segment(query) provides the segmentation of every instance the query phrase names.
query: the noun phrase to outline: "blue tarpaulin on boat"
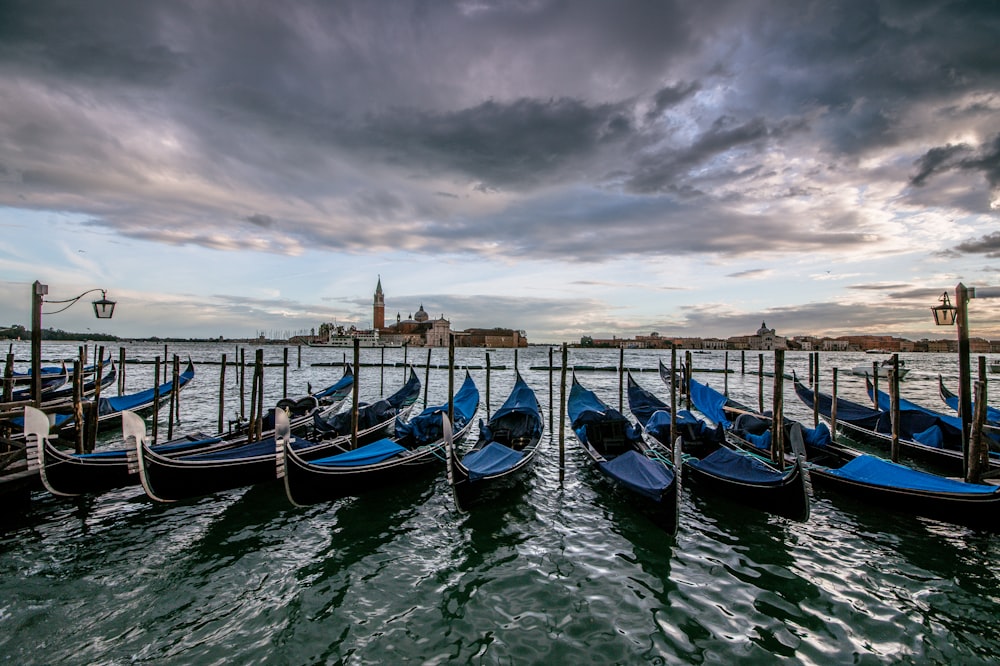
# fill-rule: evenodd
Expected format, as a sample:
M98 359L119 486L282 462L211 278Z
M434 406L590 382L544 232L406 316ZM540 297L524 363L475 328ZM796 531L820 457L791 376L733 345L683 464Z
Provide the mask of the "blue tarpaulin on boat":
M337 467L353 467L370 465L384 461L408 450L391 439L382 439L350 451L311 461L313 465Z
M677 430L686 441L722 441L724 435L721 431L717 431L687 410L678 410L676 417ZM647 422L645 427L648 434L663 443L669 443L671 413L665 409L653 413Z
M725 447L721 447L702 459L688 459L688 464L707 473L737 481L758 484L779 484L786 475L769 466L761 460L748 454L737 452Z
M705 384L692 380L690 384L690 397L695 407L710 420L727 428L731 425L727 414L723 408L728 402L727 397Z
M152 405L157 393L157 389L149 389L132 394L112 397L101 397L98 401L98 411L101 416L117 413L122 411L138 409ZM182 388L194 378L194 367L189 363L188 368L179 377L179 384ZM166 398L173 389L173 382L169 381L159 385L158 394L161 399Z
M332 396L353 385L354 379L353 371L349 369L339 381L323 390L312 394L315 398L320 399Z
M409 442L424 443L430 443L441 439L443 435L441 413L447 414L448 404L444 404L424 409L420 414L408 421L401 421L397 418L395 432L397 439ZM478 409L479 401L479 392L471 376L467 374L463 384L455 395L453 403L453 433L461 430L469 421Z
M913 433L912 438L919 443L937 448L942 448L944 444L944 437L940 427L935 425L922 432Z
M467 454L462 460L462 465L468 469L470 481L502 473L512 468L520 461L524 454L497 442L491 442L481 449L475 450Z
M874 456L862 455L855 458L840 468L828 470L831 474L851 480L885 487L962 494L990 494L1000 492L996 486L981 484L972 484L919 471Z
M272 455L276 453L276 442L273 436L237 447L212 452L198 453L183 456L181 459L186 460L232 460L244 458L250 458L263 455Z
M663 493L674 481L674 473L663 464L650 459L634 451L630 450L609 461L603 462L599 464L600 469L609 476L631 490L657 501L661 499Z

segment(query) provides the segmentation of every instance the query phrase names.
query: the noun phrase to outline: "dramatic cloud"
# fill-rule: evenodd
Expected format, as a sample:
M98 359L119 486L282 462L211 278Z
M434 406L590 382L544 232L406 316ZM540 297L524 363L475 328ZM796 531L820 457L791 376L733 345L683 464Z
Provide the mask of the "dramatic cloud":
M175 265L197 255L199 271L219 270L206 284L229 281L226 265L288 262L341 283L296 296L304 306L349 287L367 295L345 268L416 282L403 268L421 262L426 293L444 294L472 268L498 282L529 274L555 292L523 310L504 304L550 336L594 326L649 328L669 309L693 304L664 298L698 291L706 303L739 302L754 313L777 306L731 291L743 281L819 318L814 328L843 325L836 308L852 293L846 275L874 284L907 281L933 292L939 284L995 277L997 215L1000 210L1000 49L1000 12L991 3L840 0L791 4L769 0L700 3L540 0L529 2L301 2L294 3L110 2L87 4L11 0L0 11L0 221L23 257L0 262L6 280L30 282L34 241L20 220L30 217L69 245L116 242L154 258L169 248ZM224 291L263 290L272 277L257 271ZM593 306L591 322L551 305L562 300ZM456 301L449 317L473 312L473 299ZM480 297L500 291L482 279Z

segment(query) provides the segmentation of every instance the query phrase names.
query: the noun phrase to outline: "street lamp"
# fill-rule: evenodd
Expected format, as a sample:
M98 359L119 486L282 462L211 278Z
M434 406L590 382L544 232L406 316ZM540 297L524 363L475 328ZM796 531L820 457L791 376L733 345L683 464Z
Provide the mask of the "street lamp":
M47 300L43 297L48 295L48 286L43 284L36 280L32 286L32 326L31 349L31 398L37 407L41 402L41 314L57 314L69 308L86 295L97 291L101 291L101 298L92 302L95 316L100 319L110 319L113 315L116 302L106 298L106 290L98 288L88 290L73 298L61 300ZM67 304L63 307L51 312L43 313L42 309L43 303L58 304Z
M940 299L942 304L931 308L936 325L957 325L959 362L959 413L962 424L962 441L964 476L968 478L970 465L969 454L972 414L969 327L968 329L968 301L972 298L987 298L1000 297L1000 288L992 287L981 288L967 287L960 282L955 288L955 306L950 304L947 292L943 293Z

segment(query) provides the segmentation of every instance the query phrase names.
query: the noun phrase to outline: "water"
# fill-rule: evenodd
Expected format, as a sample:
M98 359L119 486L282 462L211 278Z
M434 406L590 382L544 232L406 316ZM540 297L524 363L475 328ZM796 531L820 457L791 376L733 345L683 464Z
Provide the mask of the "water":
M36 492L29 515L0 534L0 659L16 664L223 663L413 663L540 664L583 663L763 663L782 658L794 663L996 663L1000 658L1000 547L993 536L937 522L878 511L822 492L814 500L811 520L803 524L767 516L725 501L684 493L679 534L671 540L588 467L567 433L564 475L560 479L558 438L547 434L533 471L509 492L467 514L456 511L442 472L433 480L302 509L292 507L277 483L170 505L153 504L137 487L69 501ZM197 365L197 379L182 395L183 428L214 429L218 416L219 366ZM938 371L955 387L958 374L949 355L908 354L904 396L931 406L943 405L935 395ZM302 368L293 347L288 382L290 396L333 383L343 370L309 364L343 358L340 350L302 349ZM822 354L823 390L829 390L830 367L839 366L841 395L861 400L864 382L843 369L873 358L847 354ZM549 372L527 368L548 365L547 347L520 350L519 365L549 416ZM361 397L393 392L403 381L403 368L361 368ZM491 407L496 410L512 384L513 350L489 351L495 369L491 376ZM729 393L749 404L757 404L757 376L739 374L739 354L730 352ZM619 377L613 372L585 372L578 378L617 406ZM615 366L619 352L570 350L571 364ZM216 362L229 345L189 344L169 351ZM128 391L152 384L152 366L128 365ZM447 372L430 370L429 401L446 400ZM239 410L239 395L233 367L227 369L226 418ZM281 368L266 369L267 403L282 397ZM654 369L659 352L628 351L625 365ZM812 417L787 387L785 413L811 422ZM654 371L635 374L637 381L667 398L668 392ZM721 367L723 352L693 355L695 368ZM457 362L485 366L485 351L460 349ZM785 365L807 376L807 353L788 353ZM163 347L129 345L128 358L155 356ZM44 356L73 356L76 347L51 345ZM553 416L558 425L559 373L555 373ZM702 374L698 377L721 389L723 374ZM387 362L402 361L403 349L385 350ZM408 361L426 362L426 350L410 350ZM485 369L471 371L485 397ZM266 349L267 361L281 361L281 347ZM381 350L363 350L363 361L380 360ZM446 350L434 350L432 363L446 363ZM771 378L765 379L765 405L770 405ZM756 352L747 355L747 369L757 368Z

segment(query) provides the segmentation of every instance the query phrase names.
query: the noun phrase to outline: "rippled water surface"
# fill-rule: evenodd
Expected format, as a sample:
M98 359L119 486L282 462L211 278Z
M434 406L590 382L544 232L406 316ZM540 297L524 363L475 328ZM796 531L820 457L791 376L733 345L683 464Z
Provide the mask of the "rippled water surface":
M937 522L884 512L820 491L806 524L777 518L684 490L679 534L669 538L629 501L587 468L567 425L563 471L559 457L560 375L536 368L549 364L549 348L531 348L518 354L518 365L556 427L548 430L536 464L524 479L465 514L456 510L443 474L379 492L302 509L291 506L277 482L170 505L152 503L137 487L71 500L36 492L28 516L10 521L0 536L0 659L16 664L175 663L582 663L764 663L780 658L803 663L996 663L1000 658L1000 549L994 536ZM220 366L198 364L196 381L182 395L182 429L213 430L218 417ZM957 370L949 355L903 354L911 373L902 384L905 398L944 409L936 393L937 372L955 389ZM305 348L289 350L288 392L292 396L335 382L342 369L311 364L343 360L343 351ZM490 404L495 411L513 383L513 350L456 350L458 364L482 366L471 371L486 399L486 354L491 355ZM821 355L822 390L829 391L831 368L838 366L840 394L861 400L863 383L847 369L873 357L847 353ZM740 374L740 355L729 352L731 374L705 373L697 377L751 405L757 402L758 377ZM361 368L362 398L393 392L403 381L403 368ZM618 372L586 371L579 380L617 407ZM231 345L188 344L168 350L203 361L236 354ZM619 352L570 350L570 365L615 366ZM136 391L152 385L152 365L127 365L127 390ZM625 365L653 371L664 352L627 351ZM240 410L236 370L229 367L225 385L227 419ZM428 396L431 403L446 400L447 371L430 370ZM268 367L265 378L269 404L282 396L282 370ZM693 355L695 368L721 368L726 356L716 352ZM786 386L785 413L810 422L812 418ZM655 371L634 374L640 384L670 398ZM163 347L128 345L128 358L153 359ZM787 353L786 367L807 376L807 353ZM45 357L73 356L75 346L46 345ZM426 363L427 350L407 351L409 362ZM386 362L403 362L403 349L384 351ZM381 361L382 350L363 350L363 361ZM434 350L431 364L446 364L446 350ZM746 354L746 370L757 370L757 352ZM282 348L268 347L267 361L280 361ZM765 379L765 405L770 406L771 378Z

